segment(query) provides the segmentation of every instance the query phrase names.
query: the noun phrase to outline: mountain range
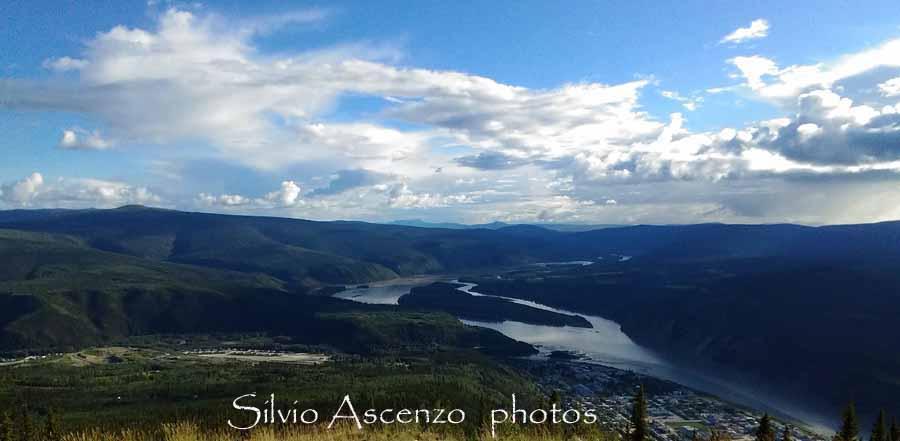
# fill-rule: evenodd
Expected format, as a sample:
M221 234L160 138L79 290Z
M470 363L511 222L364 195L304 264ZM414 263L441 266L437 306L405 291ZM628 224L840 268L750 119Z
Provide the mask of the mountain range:
M334 222L185 212L135 206L106 210L0 210L0 350L86 346L141 333L268 332L315 344L327 344L355 351L439 342L509 354L524 354L534 350L497 333L473 330L436 311L472 313L464 304L435 304L436 298L399 307L366 307L326 296L342 286L420 274L478 274L479 291L529 299L570 310L614 319L638 343L688 363L731 368L806 393L813 392L830 407L854 397L866 412L880 406L900 411L900 276L900 222L831 226L702 224L661 226L643 225L568 232L532 225L512 225L493 228L429 228L341 221ZM505 268L535 268L530 264L582 260L595 264L500 280L494 276Z

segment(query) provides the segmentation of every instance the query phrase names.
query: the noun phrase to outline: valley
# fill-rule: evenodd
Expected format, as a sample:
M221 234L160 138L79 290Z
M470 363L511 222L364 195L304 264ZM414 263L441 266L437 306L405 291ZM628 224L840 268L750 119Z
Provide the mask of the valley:
M465 324L497 330L507 336L533 345L541 352L532 358L536 360L548 360L561 351L572 354L579 363L597 364L643 377L661 379L686 387L683 391L697 391L735 404L723 406L732 409L746 408L765 411L821 433L828 433L833 418L818 412L815 407L801 401L792 402L783 396L779 397L774 394L761 394L760 389L739 382L737 377L725 375L720 371L705 370L664 357L660 354L639 345L623 332L619 324L597 316L585 316L591 327L541 325L525 323L516 320L486 321L463 319ZM418 285L405 283L385 284L379 289L356 288L350 291L354 301L379 303L384 301L386 288L401 302L413 291L438 284L429 284L432 280L420 280ZM477 296L492 297L477 292L479 287L473 283L451 285L456 279L452 276L446 276L442 285ZM527 300L504 298L527 307L563 314L571 313ZM677 400L668 407L667 412L684 412ZM601 389L590 393L580 392L588 397L596 393L609 393ZM556 379L561 377L545 369L544 374ZM639 382L632 378L632 387Z
M900 281L894 268L900 260L900 223L815 227L784 225L705 225L612 227L587 231L559 231L524 225L482 229L448 229L194 213L129 206L110 210L64 210L0 212L0 346L0 352L11 358L200 335L263 335L270 340L265 351L286 345L305 352L371 357L435 357L439 352L473 352L502 364L504 359L557 352L555 357L577 357L670 380L737 402L830 427L843 404L854 397L865 419L882 407L894 415L900 410L897 353L883 348L900 347L900 333L894 323L900 314Z

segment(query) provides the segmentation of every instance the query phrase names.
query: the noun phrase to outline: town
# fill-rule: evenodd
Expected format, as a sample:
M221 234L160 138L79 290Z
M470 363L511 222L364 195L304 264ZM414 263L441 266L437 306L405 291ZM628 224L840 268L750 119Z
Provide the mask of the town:
M596 409L600 424L613 433L622 434L628 433L635 391L639 385L643 385L647 394L647 403L651 438L660 441L676 441L706 439L714 431L734 441L753 440L762 413L742 408L671 382L593 363L567 360L529 360L522 362L522 367L534 376L543 392L548 395L559 394L566 406ZM825 437L806 428L801 423L774 419L773 425L779 435L789 425L794 441L825 441Z

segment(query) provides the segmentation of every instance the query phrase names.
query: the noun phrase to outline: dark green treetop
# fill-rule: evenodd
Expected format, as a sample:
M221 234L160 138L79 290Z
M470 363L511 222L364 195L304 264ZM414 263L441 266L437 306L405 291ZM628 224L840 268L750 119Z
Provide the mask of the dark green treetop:
M631 441L645 441L649 439L648 423L647 418L647 404L643 385L640 385L634 399L632 411L631 422L632 429L631 434Z
M841 427L836 436L838 438L842 441L859 441L859 425L857 419L855 407L854 403L851 401L843 411Z
M775 441L775 431L772 425L771 417L767 413L759 420L759 425L756 432L756 441Z

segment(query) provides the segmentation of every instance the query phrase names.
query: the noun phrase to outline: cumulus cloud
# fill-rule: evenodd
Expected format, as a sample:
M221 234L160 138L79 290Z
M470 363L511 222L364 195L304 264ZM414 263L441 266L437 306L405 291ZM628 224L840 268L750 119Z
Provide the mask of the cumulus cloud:
M377 186L376 190L384 192L387 196L387 201L390 206L394 208L412 209L413 208L427 208L444 207L450 205L471 203L474 199L468 195L443 195L434 193L415 192L411 190L406 182L401 182L385 186Z
M209 207L219 206L224 207L233 207L249 205L253 202L253 200L237 194L225 194L215 195L207 193L200 193L197 197L197 202L201 205Z
M267 201L275 203L281 206L291 206L301 202L300 197L302 188L293 181L283 181L279 189L270 193L266 194L265 199Z
M16 206L29 206L31 202L38 194L39 189L43 186L44 179L40 173L35 172L30 175L18 181L10 183L4 184L0 187L0 198L5 203Z
M751 135L749 140L737 144L744 150L743 157L753 157L761 167L769 163L771 171L782 172L786 169L814 171L818 173L857 173L875 170L899 170L894 162L900 159L900 123L895 102L890 101L896 87L900 94L900 82L895 81L900 70L900 39L889 41L871 48L839 57L832 62L781 67L772 59L757 55L734 58L728 61L739 71L734 76L743 80L742 87L756 97L773 104L788 113L778 126L767 126L761 123L748 125L743 131ZM781 158L776 160L757 161L764 156L762 150ZM784 167L787 162L793 163L791 167Z
M103 137L99 131L89 131L76 127L63 130L63 134L59 142L59 147L64 149L87 150L104 150L112 147L113 143Z
M617 85L573 84L550 90L535 90L499 83L488 78L457 72L395 67L360 55L371 51L345 46L277 57L259 55L251 43L255 27L235 29L220 18L201 16L174 8L160 15L157 28L149 30L120 26L99 34L86 45L77 88L67 89L65 85L7 84L10 97L6 106L66 110L85 113L100 119L117 140L164 144L183 140L203 139L216 151L233 160L268 169L315 158L342 158L354 167L374 169L401 168L410 173L422 168L430 149L447 144L464 144L487 150L533 151L548 157L560 157L573 150L654 135L661 125L636 108L638 94L646 80ZM320 118L348 93L392 98L385 115L426 126L423 131L396 130L369 123L330 123Z
M260 197L255 198L237 194L221 194L217 195L208 193L199 193L195 199L195 203L204 207L213 207L228 208L241 207L261 209L288 208L303 205L305 202L302 197L302 189L294 180L286 180L281 183L279 188Z
M891 97L900 96L900 77L895 77L878 85L879 89L884 97Z
M35 172L23 179L0 186L0 199L7 207L18 207L39 208L44 207L57 208L113 207L129 204L161 204L162 199L145 187L137 187L121 182L87 178L59 178L53 181L46 181L41 173Z
M818 89L833 89L836 85L880 68L888 72L900 72L900 39L893 39L869 49L839 57L834 62L803 65L793 65L781 68L777 63L769 58L757 55L746 57L736 57L728 61L739 70L738 76L743 78L747 87L761 97L775 101L790 100L803 93Z
M741 56L730 59L729 62L735 66L746 81L747 86L754 90L761 90L765 85L763 78L764 76L777 75L779 72L776 62L761 56L756 55L752 56Z
M877 109L866 104L856 105L853 100L829 90L820 89L801 94L795 99L797 112L794 116L745 129L750 136L742 145L746 149L753 148L764 149L801 163L819 165L818 171L841 173L862 167L866 169L880 168L885 169L897 168L892 162L900 159L900 117L893 106L886 106Z
M814 123L805 123L798 126L796 130L798 135L801 142L807 142L812 138L822 133L822 129L818 125Z
M721 220L758 216L751 203L724 205L723 195L799 176L852 176L899 171L898 103L885 100L894 96L900 65L900 39L825 63L783 66L764 54L730 58L736 84L685 94L664 90L658 93L691 111L714 104L703 96L733 92L773 104L783 117L736 126L693 132L681 112L663 118L649 114L640 99L654 82L643 78L618 84L583 82L542 89L528 88L469 73L397 66L394 48L369 44L350 44L295 53L264 54L254 38L286 25L304 26L328 15L313 9L286 16L236 19L169 8L147 29L117 26L88 40L82 53L45 61L47 69L71 72L71 79L55 76L47 80L0 80L0 107L60 111L83 115L104 132L65 128L59 147L89 149L183 146L185 156L221 161L283 182L279 187L254 195L189 192L190 204L211 209L252 210L315 218L382 218L398 211L422 210L471 217L473 221L508 220L603 220L609 222L704 219ZM33 192L25 180L3 186L4 201L21 205L41 201L44 195L83 194L77 202L152 198L146 189L106 185L91 193L87 180L35 184ZM379 108L368 115L336 119L345 98L376 98ZM769 25L761 18L723 38L724 43L738 43L765 36ZM851 82L860 80L872 96L860 97ZM676 189L695 196L680 201ZM878 70L877 81L864 76Z
M532 90L499 84L487 79L474 77L445 93L435 94L390 110L391 116L448 130L462 144L486 150L500 151L512 155L527 155L551 159L569 155L582 149L603 148L611 144L623 145L632 141L654 136L662 128L661 124L639 110L637 103L639 92L649 82L640 80L618 85L588 84L573 84L550 90Z
M205 139L216 154L257 168L272 169L315 160L422 180L437 169L459 178L476 169L504 167L529 161L563 164L584 151L601 151L616 155L629 149L631 143L656 138L665 126L639 109L638 97L646 79L615 85L592 83L569 84L555 89L536 90L500 83L488 78L458 72L396 67L363 57L353 48L341 47L279 57L261 56L252 45L253 27L237 32L214 17L199 16L183 10L171 9L161 15L156 29L148 30L119 26L88 41L77 89L68 89L66 84L6 83L7 106L76 111L99 118L119 143L169 143L181 140ZM320 118L348 93L391 98L383 115L423 126L421 130L399 130L368 122L329 122ZM109 146L98 133L72 133L66 133L61 146ZM464 145L480 153L468 157L441 153L441 148Z
M434 192L414 191L406 181L391 181L389 176L379 176L367 177L364 184L355 177L362 176L356 171L349 171L332 179L333 188L326 187L303 194L301 188L293 181L284 181L279 188L260 197L252 197L235 194L219 194L199 193L195 199L197 205L208 208L241 209L268 212L287 209L292 214L309 218L320 218L338 213L365 213L371 216L383 216L386 210L396 209L405 211L419 209L433 209L473 203L479 199L477 195L463 193L457 194L445 194ZM383 183L371 184L376 181Z
M86 206L109 207L119 206L127 204L142 204L157 205L161 203L162 199L145 187L137 187L121 182L84 178L80 179L59 179L47 192L47 199L63 206Z
M770 27L768 21L764 19L757 19L752 21L748 27L742 27L737 29L724 37L720 40L720 43L742 43L749 40L763 38L767 36Z

